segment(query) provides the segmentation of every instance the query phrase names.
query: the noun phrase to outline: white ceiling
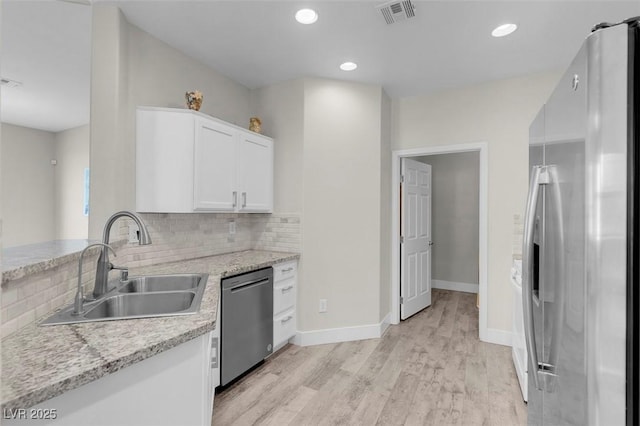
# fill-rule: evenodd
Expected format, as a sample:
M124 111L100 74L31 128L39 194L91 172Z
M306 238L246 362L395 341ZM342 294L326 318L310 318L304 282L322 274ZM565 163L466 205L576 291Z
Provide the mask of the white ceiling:
M22 87L16 88L2 87L0 103L2 122L56 132L89 123L91 23L91 7L75 4L53 1L2 0L1 27L2 54L0 66L0 76L24 83Z
M382 85L391 97L405 97L547 70L561 70L568 65L594 24L603 21L615 22L640 14L640 1L481 1L416 1L416 18L388 26L374 6L384 1L187 1L121 0L115 2L130 22L169 44L250 88L256 88L291 79L307 76L341 79ZM64 16L53 16L41 2L26 2L37 6L30 18L6 26L13 2L4 0L2 15L2 34L5 44L16 43L21 49L3 49L2 76L25 81L24 93L31 78L49 82L39 86L39 97L42 104L48 95L44 87L64 93L68 101L75 105L84 105L88 121L88 51L82 65L80 54L69 57L54 52L85 51L87 46L80 46L89 27L76 15L89 13L91 7L55 2L66 10ZM40 50L42 59L35 67L24 67L14 76L5 74L5 63ZM300 7L312 7L320 13L318 23L308 26L298 24L292 17ZM520 28L512 35L498 40L490 36L491 29L504 22L515 22ZM339 70L338 65L347 60L358 62L358 69L348 73ZM4 90L2 102L2 121L15 118L6 109ZM70 116L82 116L67 105L60 111ZM52 35L37 38L28 34L33 31L44 33L47 27ZM72 78L64 80L55 74L58 68L67 76L74 70ZM68 42L55 46L47 45L65 35ZM64 120L51 114L38 114L38 118L50 117L61 124ZM79 84L86 86L87 92L77 89Z

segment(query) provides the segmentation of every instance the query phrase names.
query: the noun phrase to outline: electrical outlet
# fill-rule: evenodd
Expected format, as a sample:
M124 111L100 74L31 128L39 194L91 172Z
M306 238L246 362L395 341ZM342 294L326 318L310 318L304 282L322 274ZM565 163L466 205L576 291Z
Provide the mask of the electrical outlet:
M322 313L326 313L327 311L327 299L320 299L319 302L319 312Z
M138 243L139 241L139 231L137 226L133 225L129 225L128 228L128 239L129 243Z
M236 222L234 221L230 221L229 224L229 233L230 235L234 235L236 232Z

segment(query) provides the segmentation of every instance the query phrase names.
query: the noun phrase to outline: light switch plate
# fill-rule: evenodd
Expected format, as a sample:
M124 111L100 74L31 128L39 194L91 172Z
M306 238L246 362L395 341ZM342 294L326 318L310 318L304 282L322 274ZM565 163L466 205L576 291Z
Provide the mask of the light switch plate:
M229 224L229 233L230 235L234 235L236 232L236 222L234 221L230 221Z
M320 313L324 313L327 312L327 299L320 299L319 302L319 311Z

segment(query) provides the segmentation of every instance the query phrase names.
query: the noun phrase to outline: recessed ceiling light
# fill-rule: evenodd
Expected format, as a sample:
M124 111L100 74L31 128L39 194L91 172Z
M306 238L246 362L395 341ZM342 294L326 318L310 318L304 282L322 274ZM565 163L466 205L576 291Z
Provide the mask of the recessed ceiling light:
M345 62L340 65L340 69L344 71L351 71L356 69L357 68L357 64L353 62Z
M494 29L491 34L494 37L502 37L508 35L512 33L517 29L517 24L508 23L499 26Z
M318 14L312 9L304 8L306 9L301 9L297 11L295 15L295 19L300 23L305 24L312 24L316 22L318 18Z

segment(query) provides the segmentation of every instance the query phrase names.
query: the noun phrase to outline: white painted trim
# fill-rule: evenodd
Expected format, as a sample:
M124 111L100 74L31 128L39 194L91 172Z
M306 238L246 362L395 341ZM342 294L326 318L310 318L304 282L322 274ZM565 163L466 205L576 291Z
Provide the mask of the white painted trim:
M473 283L453 282L449 281L432 279L432 288L464 292L471 293L478 293L479 289L479 285Z
M380 338L390 325L390 314L387 314L383 320L377 324L317 330L307 331L298 331L294 337L289 341L299 346L308 346L331 343L362 340L376 338Z
M383 319L380 325L380 337L382 337L388 328L391 324L390 321L391 317L391 313L389 312Z
M512 332L498 329L486 329L486 337L483 341L490 343L507 346L512 346L513 334Z
M479 297L480 301L479 316L479 339L486 342L493 334L489 336L487 327L488 265L488 144L483 142L470 143L427 147L392 151L392 174L391 178L392 186L391 209L391 275L391 324L398 324L400 320L399 298L400 288L399 278L400 274L399 225L399 208L398 204L399 196L400 164L401 158L406 157L451 153L479 151L480 170L479 183Z

